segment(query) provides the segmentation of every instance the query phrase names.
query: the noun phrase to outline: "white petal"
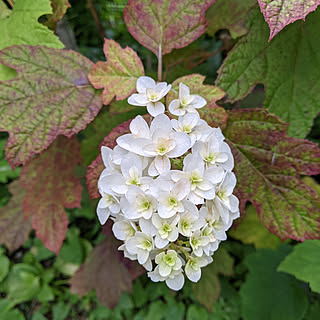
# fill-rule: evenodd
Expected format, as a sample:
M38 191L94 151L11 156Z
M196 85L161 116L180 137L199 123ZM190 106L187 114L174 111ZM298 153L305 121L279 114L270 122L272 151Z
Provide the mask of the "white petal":
M159 202L158 209L158 213L161 218L165 218L164 219L173 217L175 215L176 211L168 209L168 208L160 203Z
M184 108L182 107L180 107L180 103L179 99L175 99L171 101L168 108L170 113L177 116L181 116L185 114L186 112Z
M110 212L108 208L97 208L97 214L99 221L101 224L101 225L105 224L105 223L109 217L110 216Z
M201 276L201 269L195 270L192 268L187 264L185 268L185 271L186 275L190 281L194 282L198 282L200 280Z
M147 109L148 113L152 116L155 117L159 115L164 113L165 109L164 104L162 102L156 101L158 102L149 102L147 105Z
M210 183L216 184L222 181L224 175L224 171L222 168L218 167L209 167L205 172L205 176L212 182Z
M159 173L155 166L155 160L153 160L148 169L148 174L153 177L157 176L158 174L159 176Z
M153 236L155 235L157 230L154 227L150 219L149 220L142 218L139 221L139 225L141 229L142 232L148 235Z
M108 168L110 166L109 162L112 157L112 149L108 148L110 147L102 146L101 149L101 154L103 162L106 168Z
M189 87L185 85L182 83L180 83L179 86L179 97L180 101L189 96L190 95L190 91Z
M126 243L126 248L130 254L137 254L138 249L137 246L137 239L134 237L133 237L129 239L128 240Z
M147 105L149 101L145 94L134 94L130 96L127 101L128 101L128 104L136 106L145 106Z
M155 240L155 244L157 248L161 249L165 247L169 242L167 239L163 239L158 235L156 235Z
M191 104L193 108L199 109L200 108L204 107L207 103L207 101L205 99L198 95L193 95L193 99Z
M124 221L117 221L113 224L112 229L113 233L115 237L119 240L126 240L127 236L126 230L128 227L128 223Z
M168 116L164 115L165 114L160 114L154 118L150 126L150 133L152 136L154 132L158 129L164 130L164 131L168 132L171 130L172 130L171 122Z
M149 255L148 251L138 248L137 252L138 256L138 261L142 266L145 262L146 264L147 258L148 260Z
M172 132L171 138L175 140L176 144L176 146L174 149L167 153L168 157L173 158L182 156L183 154L187 152L187 151L191 146L191 142L190 138L186 133L182 132L174 132L173 134Z
M149 88L154 88L156 85L155 81L151 78L146 76L140 76L137 81L136 88L139 93L145 93L146 89Z
M181 273L179 274L173 278L168 278L166 281L167 286L171 289L176 291L181 290L184 284L184 277L182 273Z
M143 264L143 266L147 271L151 271L152 269L152 263L150 258L149 258L146 263Z
M130 130L132 133L133 134L138 137L147 138L149 135L149 127L147 123L143 118L143 117L139 115L131 121L130 126Z
M156 156L155 160L154 161L155 167L160 175L161 174L162 174L169 171L171 166L169 158L166 156Z
M190 181L185 179L181 179L176 183L172 189L172 194L176 195L177 199L180 201L182 200L189 194L190 190Z
M159 264L159 274L163 277L167 277L171 272L172 268L165 263L163 262Z

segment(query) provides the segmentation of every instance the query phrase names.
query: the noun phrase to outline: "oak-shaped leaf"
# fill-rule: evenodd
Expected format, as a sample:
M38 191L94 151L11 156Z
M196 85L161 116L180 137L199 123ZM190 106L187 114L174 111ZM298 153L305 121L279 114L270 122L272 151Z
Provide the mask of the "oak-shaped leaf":
M259 5L262 12L264 16L265 20L268 24L270 29L270 35L269 40L270 40L287 25L301 19L305 19L308 14L316 9L320 4L320 0L283 0L279 1L275 0L258 0Z
M64 48L63 44L54 33L45 26L38 22L38 19L43 15L52 13L52 9L50 5L50 0L16 0L14 4L12 12L4 19L0 20L0 28L1 32L0 43L0 50L7 47L15 45L40 45L55 48ZM5 66L0 63L0 80L7 80L12 78L16 75L15 71Z
M241 287L240 292L242 312L243 319L248 320L278 320L283 319L298 320L302 320L308 308L308 299L300 283L291 276L281 272L277 272L277 267L283 258L290 253L291 247L287 245L282 245L277 250L265 249L260 249L247 257L244 261L248 268L249 272L244 283Z
M68 0L51 0L52 13L49 17L45 24L52 30L56 28L56 24L62 19L66 12L71 6Z
M172 100L178 98L179 92L179 84L182 83L189 87L190 91L190 94L197 94L203 97L207 101L207 105L201 109L198 110L200 114L201 118L211 123L212 126L218 126L224 128L226 124L227 120L227 114L225 110L217 105L216 102L224 97L226 93L218 87L211 85L203 84L205 77L199 74L193 74L185 76L176 79L172 84L172 90L168 93L166 102L168 106Z
M280 264L277 270L285 272L294 275L297 279L309 282L311 289L315 292L320 293L320 275L319 271L320 261L320 240L308 240L303 243L296 245L293 250Z
M65 238L68 224L68 218L64 208L69 208L80 207L82 186L78 178L74 174L74 167L81 161L80 146L76 137L67 138L60 135L47 150L30 161L27 165L22 168L20 179L20 183L27 191L22 205L24 214L26 218L31 217L32 225L36 232L37 237L41 239L46 247L57 254L59 251Z
M237 179L237 194L240 198L241 210L244 215L245 201L250 201L255 207L262 223L268 230L282 239L290 238L302 241L308 239L315 239L320 238L320 196L300 179L300 175L315 175L320 173L320 150L317 144L307 140L291 138L286 134L287 124L283 123L279 118L262 109L243 109L228 111L228 122L224 134L231 149L235 160L235 172Z
M99 198L100 197L97 186L99 177L104 168L104 166L100 152L96 159L90 164L88 168L86 177L89 194L91 199ZM99 147L99 152L102 146L108 147L112 149L116 146L116 139L122 135L130 132L129 127L130 123L132 119L124 122L120 124L116 127L104 138ZM143 118L147 121L150 119L150 115L144 115Z
M209 8L206 14L206 17L209 22L207 33L213 36L218 30L223 29L228 29L233 39L246 34L248 30L246 24L246 19L250 9L256 4L256 0L217 0L216 3Z
M233 276L233 271L234 259L230 256L226 249L222 247L213 255L213 262L203 269L200 281L197 283L192 284L192 289L196 299L203 305L208 309L208 311L212 312L215 302L219 298L221 289L220 286L218 274L221 274L227 276Z
M88 123L92 121L102 106L100 95L89 83L87 76L93 63L83 56L75 52L49 48L38 46L34 47L22 45L10 47L0 51L0 62L18 71L18 77L12 80L0 82L0 131L9 131L9 137L6 147L6 157L12 168L25 163L34 155L40 153L47 148L58 135L63 135L70 137L86 127Z
M104 48L104 53L107 59L107 62L98 61L93 67L89 75L89 79L92 85L97 89L103 88L102 99L104 104L108 105L115 96L117 100L123 100L136 90L136 86L137 78L144 75L144 70L143 65L139 57L135 51L128 47L122 49L120 45L113 40L105 39Z
M178 49L186 46L197 39L206 31L207 23L205 16L205 11L217 0L178 0L174 1L164 0L155 1L139 0L129 0L127 5L124 10L124 19L127 27L132 36L145 47L152 51L157 56L160 54L164 55L169 53L174 49Z
M268 28L258 7L252 10L248 20L249 33L241 38L230 52L218 72L219 74L216 84L226 92L230 101L240 100L253 90L256 84L261 83L265 85L265 97L264 106L290 124L288 134L298 138L304 138L312 126L313 120L320 111L320 42L313 39L320 39L320 8L307 16L306 21L298 21L284 29L280 34L268 43Z
M0 244L5 244L10 251L16 250L18 248L28 239L30 232L32 228L30 219L25 219L22 209L22 204L26 191L23 187L21 187L18 180L14 180L9 186L9 190L12 195L9 202L6 206L0 208Z
M118 250L118 248L121 244L121 242L115 239L112 233L109 221L103 229L103 232L107 237L91 251L86 261L75 274L71 280L71 292L79 294L81 296L88 294L92 289L96 290L97 297L102 304L109 308L114 308L118 302L122 292L131 292L132 288L132 281L146 271L137 263L123 257L123 252Z

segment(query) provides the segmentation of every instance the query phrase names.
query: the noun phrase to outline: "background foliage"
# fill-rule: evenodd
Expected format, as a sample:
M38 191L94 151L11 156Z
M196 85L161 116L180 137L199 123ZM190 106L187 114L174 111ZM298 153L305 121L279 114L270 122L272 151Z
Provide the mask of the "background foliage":
M318 184L320 169L320 95L320 48L319 1L293 0L276 1L272 0L199 0L195 1L99 0L0 0L0 109L0 251L0 319L62 319L140 319L289 320L317 320L320 312L320 189ZM180 80L207 99L208 105L201 115L210 124L222 128L235 157L235 171L238 180L237 191L241 206L241 216L236 227L229 231L229 238L214 256L214 262L204 269L201 280L196 284L187 283L181 292L172 292L162 283L151 283L139 266L124 258L117 250L118 243L110 234L110 224L101 228L95 214L97 193L96 182L102 168L99 148L102 144L113 147L115 138L128 130L128 120L146 111L128 105L125 100L135 89L136 78L144 74L157 78L159 43L163 57L163 79L176 87ZM175 99L172 91L167 100Z

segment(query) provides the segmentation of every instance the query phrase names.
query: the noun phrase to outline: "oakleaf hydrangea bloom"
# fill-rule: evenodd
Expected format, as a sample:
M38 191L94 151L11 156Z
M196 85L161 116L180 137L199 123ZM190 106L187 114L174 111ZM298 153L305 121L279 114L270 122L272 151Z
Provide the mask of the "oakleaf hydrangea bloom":
M116 140L117 144L113 149L101 147L101 156L105 167L100 176L98 186L101 197L96 210L100 223L104 224L109 218L114 221L112 229L114 236L123 243L119 248L126 258L137 261L146 269L151 280L156 282L163 281L173 290L179 290L183 287L186 277L194 283L201 279L201 269L214 261L212 257L222 241L227 239L226 231L230 228L234 220L239 217L239 200L232 194L236 184L236 178L233 172L234 160L230 149L225 140L220 128L213 128L205 121L201 119L197 110L205 106L207 102L203 97L193 94L185 84L180 83L178 98L171 101L165 114L165 97L172 87L165 82L157 83L149 77L140 77L137 82L137 93L130 96L128 102L133 105L146 106L150 116L138 116L130 122L130 133L122 135Z

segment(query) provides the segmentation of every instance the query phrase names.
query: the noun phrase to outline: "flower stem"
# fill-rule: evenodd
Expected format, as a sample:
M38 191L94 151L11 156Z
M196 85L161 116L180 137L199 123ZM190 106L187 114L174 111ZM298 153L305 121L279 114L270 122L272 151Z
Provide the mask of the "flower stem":
M158 59L158 81L160 82L162 78L162 48L161 44L159 44Z

